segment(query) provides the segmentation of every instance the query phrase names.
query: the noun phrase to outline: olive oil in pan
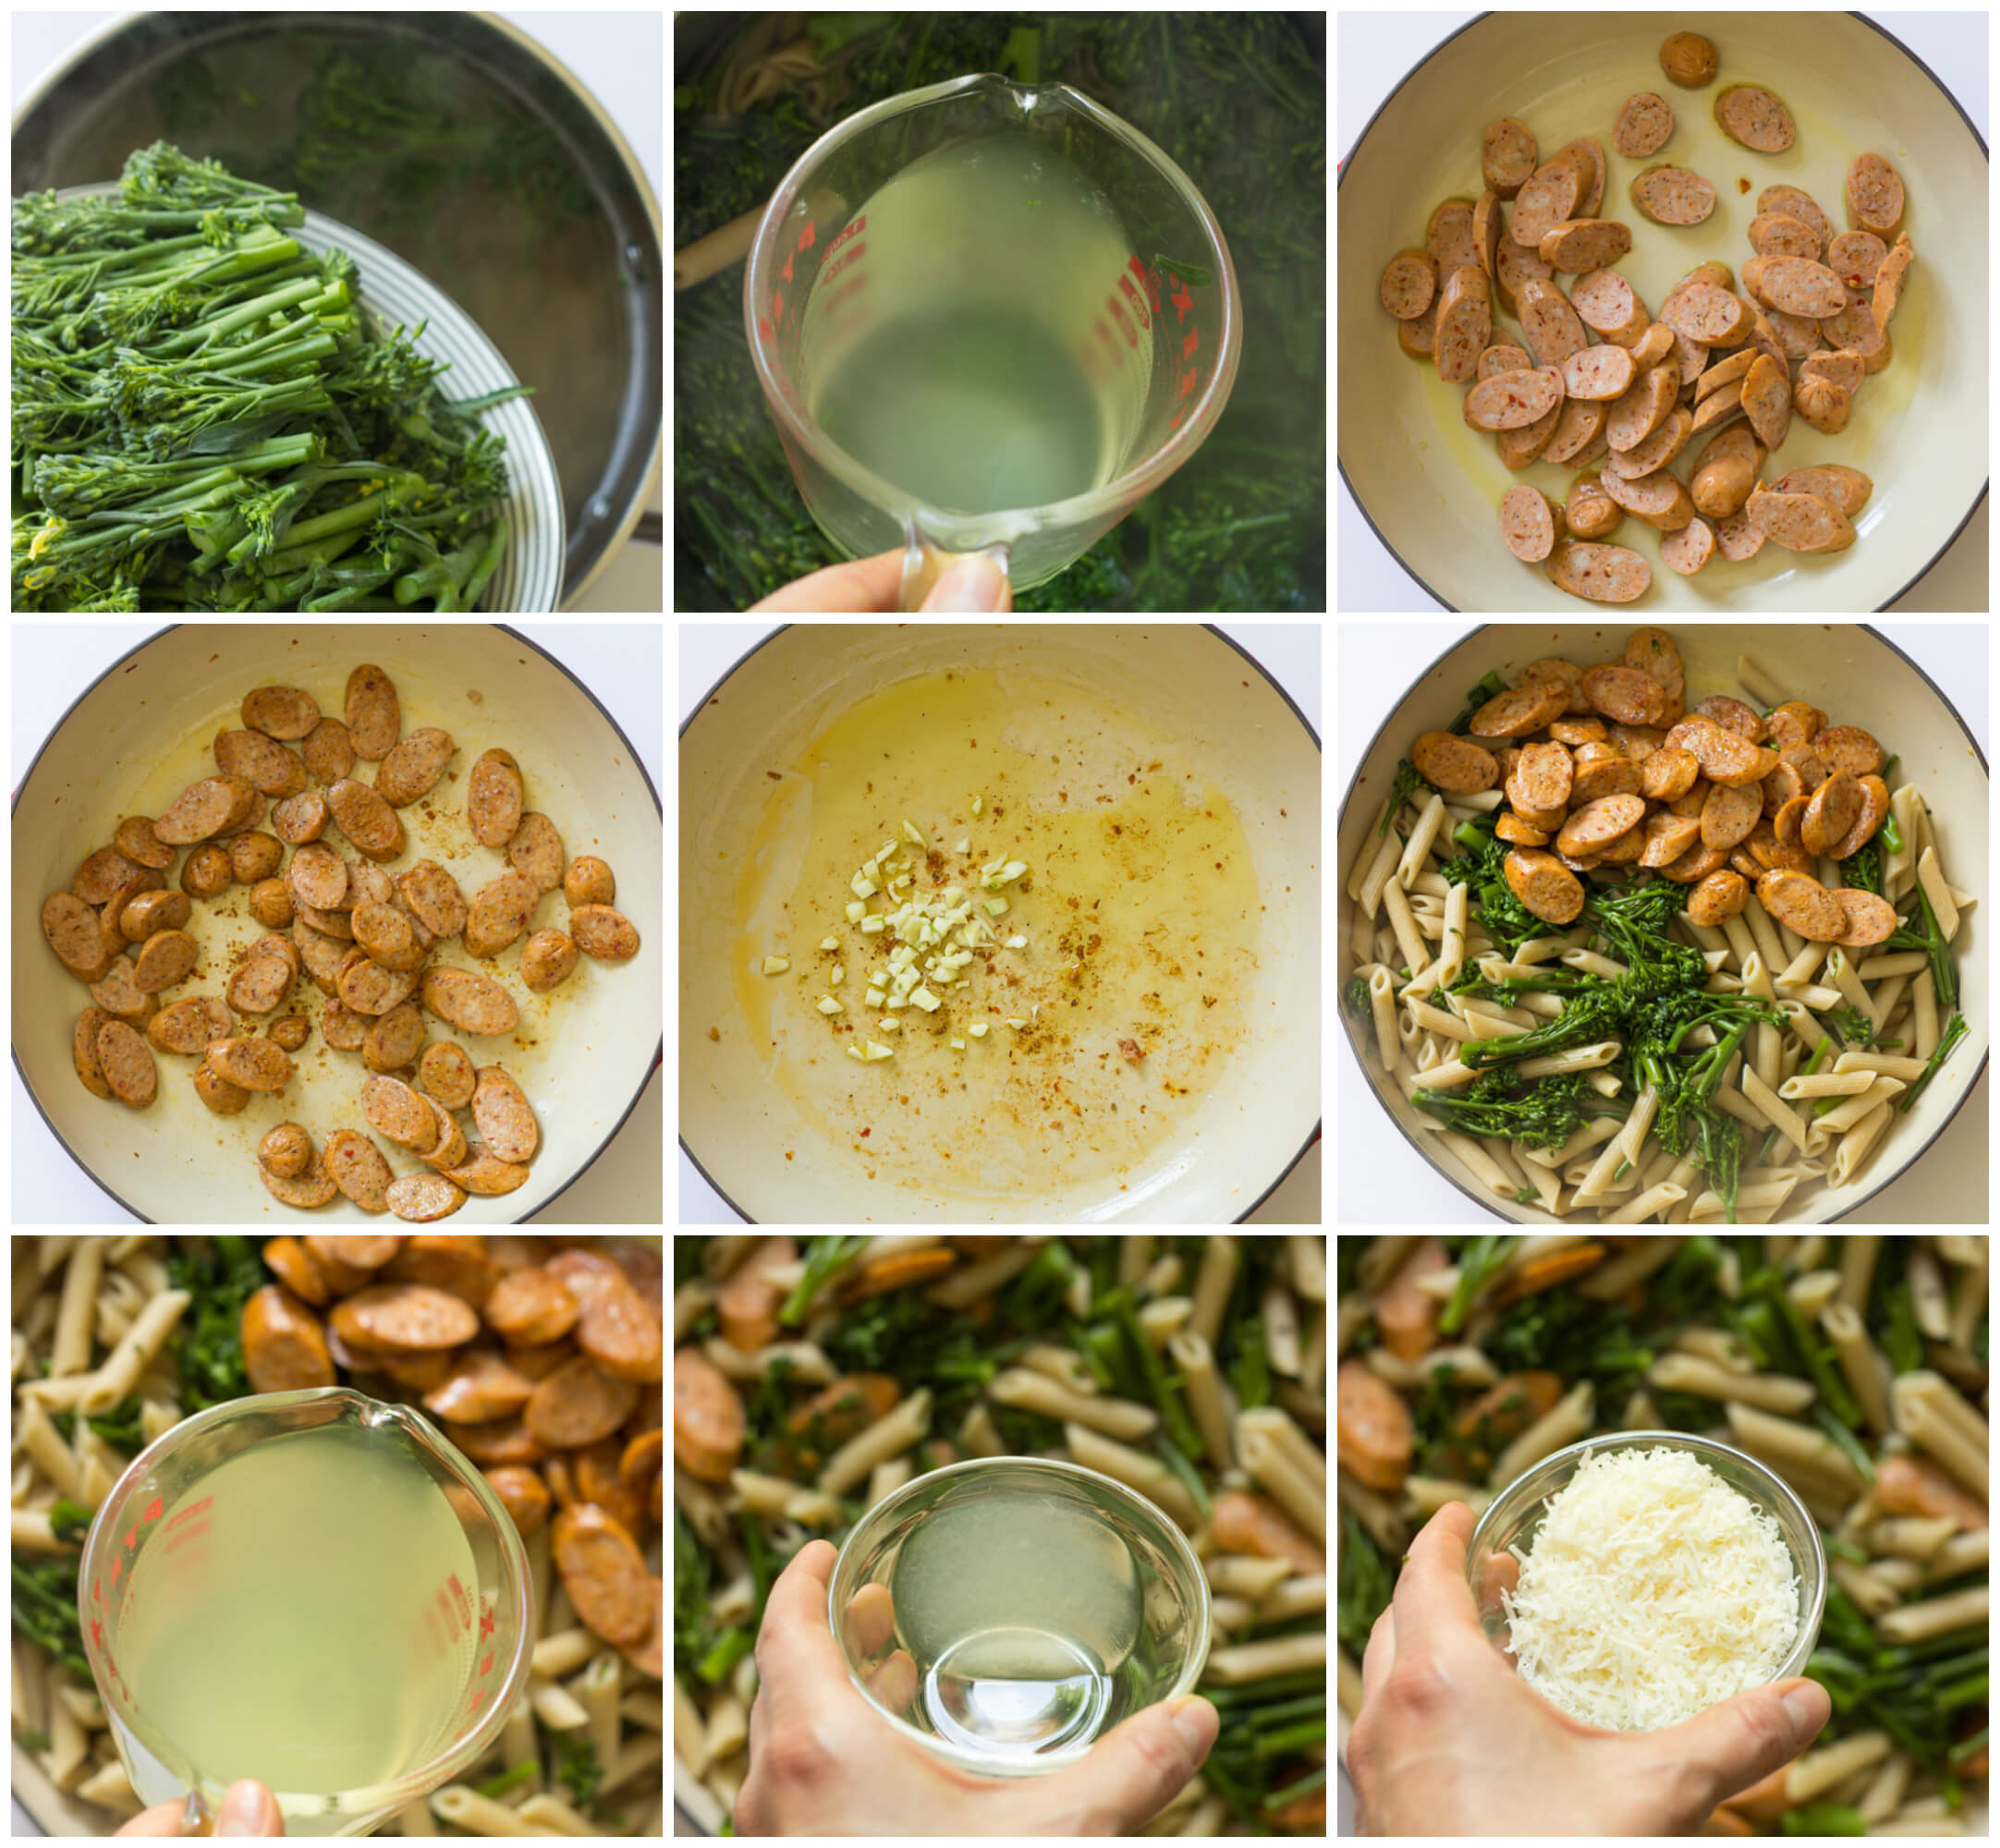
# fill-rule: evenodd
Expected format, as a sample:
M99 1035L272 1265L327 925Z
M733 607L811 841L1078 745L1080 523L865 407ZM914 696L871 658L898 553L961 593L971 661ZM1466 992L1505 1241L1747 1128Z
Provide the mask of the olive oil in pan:
M1012 670L915 675L848 706L779 772L738 881L731 957L742 1016L774 1081L806 1117L849 1147L870 1174L962 1198L1015 1200L1038 1184L1127 1186L1192 1117L1249 1029L1247 1001L1255 986L1262 901L1250 845L1232 804L1166 739L1094 691L1048 675ZM908 818L938 852L917 880L976 884L979 866L1003 856L1028 865L997 924L1002 942L933 1015L905 1009L899 1032L883 1037L862 998L882 951L843 916L853 873ZM895 1045L892 1060L858 1066L844 1050L866 1036ZM762 958L782 949L792 961L784 977L762 975ZM829 1018L817 1004L831 991L847 1011Z
M324 1794L391 1781L435 1756L461 1719L477 1633L475 1563L463 1529L433 1478L393 1439L328 1427L261 1441L224 1463L189 1489L137 1558L116 1651L136 1704L206 1776L219 1782L253 1777L281 1793ZM178 1793L174 1781L140 1794L155 1802Z

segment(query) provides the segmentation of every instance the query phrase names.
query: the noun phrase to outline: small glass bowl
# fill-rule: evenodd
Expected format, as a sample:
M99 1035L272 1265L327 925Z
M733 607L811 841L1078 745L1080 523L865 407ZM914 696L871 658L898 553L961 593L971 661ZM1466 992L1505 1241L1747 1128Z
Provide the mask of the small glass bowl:
M1519 1567L1511 1549L1530 1551L1552 1500L1572 1482L1586 1459L1595 1454L1668 1447L1690 1453L1775 1521L1792 1559L1799 1587L1801 1626L1797 1643L1769 1679L1773 1683L1801 1674L1817 1641L1825 1602L1826 1561L1817 1524L1795 1492L1769 1466L1740 1450L1703 1436L1671 1430L1628 1430L1591 1437L1559 1451L1529 1468L1497 1494L1479 1519L1468 1548L1467 1574L1484 1633L1512 1668L1515 1664L1501 1593L1514 1590Z

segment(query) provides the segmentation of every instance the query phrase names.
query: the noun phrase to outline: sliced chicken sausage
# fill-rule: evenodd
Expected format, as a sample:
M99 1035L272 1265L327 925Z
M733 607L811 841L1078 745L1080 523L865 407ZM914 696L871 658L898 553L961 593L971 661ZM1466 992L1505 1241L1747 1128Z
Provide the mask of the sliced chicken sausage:
M1544 849L1516 847L1506 857L1505 871L1508 885L1524 907L1536 917L1555 925L1567 925L1580 913L1585 896L1580 880L1554 854Z
M1827 888L1806 873L1774 868L1757 881L1757 896L1769 915L1797 935L1811 942L1836 942L1848 929L1847 914Z

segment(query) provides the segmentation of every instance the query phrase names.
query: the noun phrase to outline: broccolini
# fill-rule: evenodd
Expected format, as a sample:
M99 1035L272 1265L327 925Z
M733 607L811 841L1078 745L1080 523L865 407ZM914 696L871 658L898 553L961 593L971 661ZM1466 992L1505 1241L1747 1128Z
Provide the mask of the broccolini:
M129 156L117 196L65 201L46 192L13 201L13 600L16 609L58 611L311 611L474 608L506 545L505 440L478 427L476 415L527 387L454 405L437 386L442 366L417 350L413 334L375 327L361 302L355 263L340 251L314 257L287 234L304 220L297 195L268 188L159 142Z

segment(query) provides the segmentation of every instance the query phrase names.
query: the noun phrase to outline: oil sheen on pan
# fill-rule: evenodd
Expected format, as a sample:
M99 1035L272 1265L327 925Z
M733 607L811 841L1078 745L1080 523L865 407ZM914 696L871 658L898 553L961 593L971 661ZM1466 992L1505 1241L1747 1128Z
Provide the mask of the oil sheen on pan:
M1257 967L1262 902L1250 851L1235 808L1167 738L1080 685L1018 671L919 675L840 711L790 763L774 767L770 796L737 883L731 930L737 1007L771 1081L844 1147L869 1178L949 1192L970 1205L1079 1183L1116 1189L1178 1137L1244 1035L1244 997ZM971 920L916 954L917 983L896 989L896 945L926 933L911 920L869 927L915 903L932 919L963 910Z

